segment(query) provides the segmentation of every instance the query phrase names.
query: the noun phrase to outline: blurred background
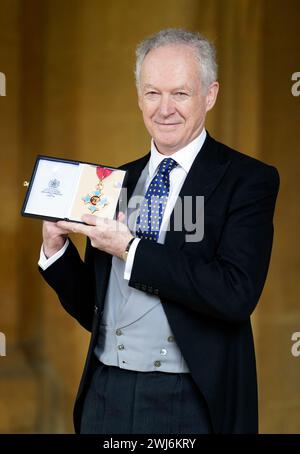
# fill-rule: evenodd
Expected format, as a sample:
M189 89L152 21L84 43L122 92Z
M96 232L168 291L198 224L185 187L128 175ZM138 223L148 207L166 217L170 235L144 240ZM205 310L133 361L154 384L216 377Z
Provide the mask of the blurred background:
M276 166L281 175L281 187L276 211L274 247L267 283L253 319L257 359L260 405L260 431L264 433L300 433L300 358L291 355L292 334L300 330L300 249L298 245L299 223L300 165L299 144L300 98L292 95L292 74L300 70L300 46L299 31L300 1L294 0L0 0L0 71L6 75L6 96L0 96L0 197L1 205L0 228L0 331L6 335L6 356L0 356L0 433L73 433L72 408L86 353L89 336L61 307L53 291L47 287L38 273L37 264L41 242L41 221L21 218L20 211L25 193L22 181L29 178L37 153L116 166L145 154L149 148L149 141L137 105L133 74L135 46L146 36L166 27L182 27L201 32L214 42L217 48L221 88L217 105L209 115L207 129L217 139L243 152ZM84 239L75 239L80 251L84 251Z

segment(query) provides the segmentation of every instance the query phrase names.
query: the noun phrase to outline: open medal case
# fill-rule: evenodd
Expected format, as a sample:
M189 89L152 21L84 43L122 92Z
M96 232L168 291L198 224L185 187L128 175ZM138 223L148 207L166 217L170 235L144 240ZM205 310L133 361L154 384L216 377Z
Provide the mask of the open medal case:
M126 175L126 171L114 168L78 161L69 160L39 155L36 160L21 212L23 216L35 217L54 221L59 220L66 220L78 222L82 222L82 214L91 214L105 218L114 219L117 206Z

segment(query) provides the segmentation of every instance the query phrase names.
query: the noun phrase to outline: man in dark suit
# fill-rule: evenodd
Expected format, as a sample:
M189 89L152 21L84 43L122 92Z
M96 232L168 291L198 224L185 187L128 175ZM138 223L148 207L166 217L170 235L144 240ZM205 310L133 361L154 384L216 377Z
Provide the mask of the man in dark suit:
M275 168L233 150L210 137L204 127L206 113L214 106L218 91L214 50L210 43L199 34L168 28L145 40L137 49L136 77L139 103L146 127L152 138L150 154L122 167L128 171L127 188L130 203L139 195L143 195L139 210L126 215L133 220L129 229L121 212L117 220L105 221L90 215L83 217L86 225L64 222L44 222L40 265L44 278L56 291L65 309L92 333L90 345L74 411L75 431L85 433L254 433L258 431L256 370L250 316L257 304L266 278L271 252L273 233L272 221L279 182L278 174ZM67 237L69 232L77 232L88 236L85 261L81 260L75 247ZM204 216L200 205L204 196Z

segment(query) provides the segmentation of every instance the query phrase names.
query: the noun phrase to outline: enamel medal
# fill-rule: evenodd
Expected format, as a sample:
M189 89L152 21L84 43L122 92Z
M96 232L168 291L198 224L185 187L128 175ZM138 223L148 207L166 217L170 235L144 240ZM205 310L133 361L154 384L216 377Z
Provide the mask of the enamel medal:
M108 197L104 195L103 191L104 185L103 180L111 174L113 170L103 167L96 167L96 171L99 181L96 187L96 190L88 194L82 198L83 201L92 214L98 211L109 203Z

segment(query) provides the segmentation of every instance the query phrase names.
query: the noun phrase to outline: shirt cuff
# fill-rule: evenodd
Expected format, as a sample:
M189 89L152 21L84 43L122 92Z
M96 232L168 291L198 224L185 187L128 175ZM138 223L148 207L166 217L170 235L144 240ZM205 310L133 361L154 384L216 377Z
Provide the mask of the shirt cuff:
M38 263L39 267L44 271L62 256L65 252L69 244L69 239L67 239L63 247L57 252L49 258L46 257L43 250L43 245L41 246L39 262Z
M125 264L124 277L124 279L129 281L130 279L132 268L134 260L135 254L136 249L140 241L140 238L135 238L130 247L129 250Z

